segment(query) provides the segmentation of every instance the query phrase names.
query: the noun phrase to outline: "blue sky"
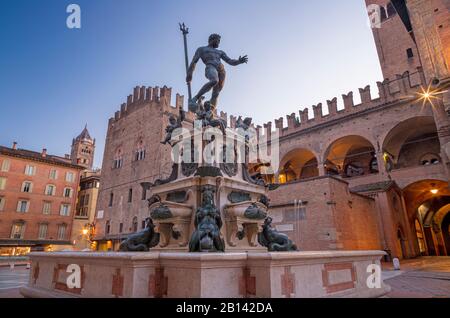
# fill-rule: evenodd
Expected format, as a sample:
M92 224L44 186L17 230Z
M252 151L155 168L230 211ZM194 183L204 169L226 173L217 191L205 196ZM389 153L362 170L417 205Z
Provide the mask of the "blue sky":
M227 80L218 108L231 114L251 116L258 125L303 109L353 90L358 103L357 89L370 84L376 97L376 82L382 77L363 0L327 0L319 1L297 0L101 0L2 0L0 15L0 37L2 44L0 51L0 144L8 146L15 140L19 142L19 147L39 151L45 147L52 154L62 155L69 152L71 141L87 123L91 135L97 139L96 166L101 165L108 120L126 99L136 85L173 87L173 92L186 95L185 72L182 38L177 23L183 21L190 27L189 44L190 58L197 46L205 45L210 32L222 34L222 48L232 59L248 53L250 63L234 68L227 66ZM81 30L75 30L66 28L66 8L71 2L81 6ZM205 82L203 67L200 62L193 82L195 92Z

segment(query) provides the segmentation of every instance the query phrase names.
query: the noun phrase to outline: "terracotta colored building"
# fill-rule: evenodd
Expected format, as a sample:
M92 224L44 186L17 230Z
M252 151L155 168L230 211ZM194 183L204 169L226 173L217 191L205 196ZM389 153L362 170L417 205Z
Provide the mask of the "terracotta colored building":
M32 249L56 250L66 248L71 244L71 231L77 198L80 173L84 167L72 164L69 156L64 158L48 154L45 148L41 153L17 148L17 144L15 142L12 148L0 147L0 253L8 255L26 254Z
M450 255L450 191L448 187L450 155L450 122L449 31L449 0L411 0L407 1L367 0L367 5L376 4L380 14L380 25L372 30L385 79L374 89L369 86L359 89L360 102L355 102L353 92L342 94L343 108L338 107L338 99L334 98L256 127L269 136L274 128L280 131L280 167L276 174L264 177L270 182L282 184L278 189L270 193L273 218L278 229L293 238L302 250L334 250L377 249L386 250L390 257L409 258L421 255ZM120 240L142 228L144 219L149 216L146 199L148 195L140 183L167 177L171 171L170 147L161 145L170 114L177 114L183 106L183 97L178 95L172 107L170 87L156 88L136 87L133 93L109 121L103 164L97 211L97 237L100 249L116 249ZM231 127L235 126L237 117L222 112L217 115L228 121ZM251 172L258 177L260 167L255 165ZM195 116L188 112L186 126Z
M94 220L95 216L100 180L100 170L86 170L81 173L81 175L76 212L74 216L72 231L72 241L74 244L74 249L79 250L94 248L92 245L92 237L95 231L95 224Z

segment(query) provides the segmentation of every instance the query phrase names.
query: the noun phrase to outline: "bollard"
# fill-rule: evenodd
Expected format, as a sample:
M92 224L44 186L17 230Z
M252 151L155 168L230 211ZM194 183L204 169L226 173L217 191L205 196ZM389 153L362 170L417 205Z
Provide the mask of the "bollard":
M26 264L26 269L30 269L31 268L31 264L29 263Z
M12 270L14 270L15 264L13 263L9 263L11 271Z
M394 270L400 270L400 262L398 258L394 258L393 261Z

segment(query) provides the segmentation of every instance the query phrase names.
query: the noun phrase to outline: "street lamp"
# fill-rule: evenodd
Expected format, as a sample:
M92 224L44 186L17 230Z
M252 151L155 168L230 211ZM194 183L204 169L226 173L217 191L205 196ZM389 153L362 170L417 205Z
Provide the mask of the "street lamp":
M93 241L95 234L95 229L96 225L95 222L91 222L93 223L89 223L85 224L82 230L82 233L85 238L86 236L86 240L90 245L94 242Z

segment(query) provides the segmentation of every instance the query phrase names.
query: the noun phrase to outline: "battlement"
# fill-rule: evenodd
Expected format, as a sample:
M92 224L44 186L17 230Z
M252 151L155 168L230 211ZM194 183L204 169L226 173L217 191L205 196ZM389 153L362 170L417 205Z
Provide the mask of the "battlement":
M406 72L392 80L386 79L382 82L377 82L378 93L378 97L373 98L370 84L363 88L359 88L361 102L355 105L354 98L354 93L351 91L346 94L342 94L343 108L338 110L338 98L336 97L326 101L326 105L328 109L328 113L324 112L323 103L319 103L311 107L312 113L308 107L298 111L298 114L294 113L286 116L287 127L283 117L256 127L252 125L259 133L262 130L263 135L270 139L273 128L279 129L282 135L288 135L295 131L301 130L325 123L329 121L337 119L369 109L374 108L397 101L411 98L412 92L416 92L418 88L426 84L425 76L420 66L415 73ZM119 109L109 121L109 125L113 124L126 116L136 110L148 106L158 108L164 113L178 115L179 110L183 108L184 100L184 96L176 94L175 101L175 106L171 106L172 96L172 89L165 86L161 88L157 87L138 86L134 88L133 93L127 97L127 102L122 104ZM216 109L216 115L220 118L227 121L229 127L235 128L237 123L238 117L233 115L229 115L221 110L218 114ZM188 111L186 114L186 119L192 122L195 118L195 114Z
M116 122L138 109L147 106L159 107L162 112L169 112L173 113L178 112L179 109L183 107L184 100L184 96L176 94L175 99L175 106L171 106L172 98L172 89L166 86L162 87L163 88L156 87L136 86L133 91L133 94L128 95L126 102L120 105L120 110L116 111L113 117L109 119L109 124Z
M305 129L337 119L369 109L374 108L397 101L411 98L412 92L416 92L419 87L426 85L425 77L422 68L418 67L416 72L412 73L406 72L392 80L386 79L382 82L377 82L378 92L379 97L373 98L370 85L363 88L359 88L361 102L355 105L354 98L354 94L352 91L342 95L343 108L338 110L338 98L336 97L326 101L326 105L328 109L328 114L324 113L323 104L319 103L311 107L313 115L311 116L309 107L299 111L298 114L294 113L286 116L287 122L287 126L284 125L284 118L274 119L275 128L280 130L282 135L287 135L293 132ZM271 132L272 126L272 122L265 123L263 127Z

